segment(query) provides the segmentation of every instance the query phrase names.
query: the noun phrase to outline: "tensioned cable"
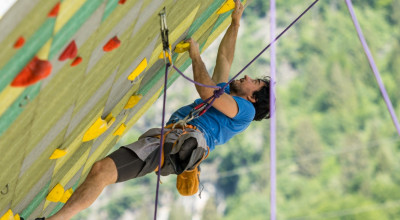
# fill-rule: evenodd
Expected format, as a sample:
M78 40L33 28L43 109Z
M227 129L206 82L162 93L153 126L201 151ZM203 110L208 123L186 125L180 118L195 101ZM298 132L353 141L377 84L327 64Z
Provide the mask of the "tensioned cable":
M276 100L275 96L276 68L275 69L276 63L276 44L272 41L270 53L271 58L270 63L270 71L271 69L270 78L270 219L275 220L276 218L277 207L276 202L276 141L276 127L275 100ZM275 0L270 0L270 37L272 40L275 35L276 23L276 11Z
M351 0L346 0L346 3L351 16L352 20L357 32L365 53L368 59L370 66L372 69L379 86L381 92L386 104L391 116L393 122L396 128L399 135L400 135L400 126L393 107L382 80L378 69L376 65L367 43L363 34L363 33L356 16L352 5Z
M164 133L165 113L166 105L166 99L168 80L168 71L170 64L166 62L165 69L164 88L163 103L162 116L161 131L160 140L159 159L157 176L157 180L156 195L155 203L154 220L158 219L157 218L157 209L158 205L159 189L160 179L161 167L162 155L163 151ZM166 57L165 54L165 50L164 53L164 57Z

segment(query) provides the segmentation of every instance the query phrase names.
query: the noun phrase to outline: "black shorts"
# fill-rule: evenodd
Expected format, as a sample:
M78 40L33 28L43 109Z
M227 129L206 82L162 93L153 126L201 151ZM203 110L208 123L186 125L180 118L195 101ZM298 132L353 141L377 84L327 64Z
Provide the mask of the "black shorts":
M116 165L118 174L117 182L123 182L135 178L143 176L153 171L157 168L158 164L158 160L159 156L158 155L159 151L154 151L153 154L149 158L149 160L143 161L131 150L124 147L122 147L107 156L112 159Z
M138 157L138 155L132 150L126 147L122 147L107 156L112 159L116 165L118 174L117 181L115 182L122 182L131 179L143 176L151 172L154 172L159 163L159 148L151 152L144 161ZM168 155L164 159L164 164L161 170L161 175L166 176L172 174L179 174L187 169L191 169L193 165L200 161L205 153L203 148L197 148L197 139L190 137L184 141L180 150L174 154L170 154L174 144L172 143L164 143L164 155Z

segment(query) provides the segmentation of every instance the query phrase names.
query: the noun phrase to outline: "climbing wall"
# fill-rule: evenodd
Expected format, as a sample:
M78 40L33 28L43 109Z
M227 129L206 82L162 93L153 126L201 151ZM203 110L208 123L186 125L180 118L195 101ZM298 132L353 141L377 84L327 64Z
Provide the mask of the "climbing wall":
M216 13L221 7L232 2L223 0L61 0L18 0L0 21L0 204L0 219L33 219L39 216L48 216L60 209L79 184L83 181L93 163L107 154L120 138L156 100L160 95L163 86L164 62L160 57L162 50L159 13L165 6L169 31L169 38L172 49L185 38L192 37L199 42L202 51L209 46L214 39L226 29L230 22L230 11L223 13ZM183 71L192 63L187 53L173 53L171 57L177 67ZM169 82L170 84L180 75L171 71Z

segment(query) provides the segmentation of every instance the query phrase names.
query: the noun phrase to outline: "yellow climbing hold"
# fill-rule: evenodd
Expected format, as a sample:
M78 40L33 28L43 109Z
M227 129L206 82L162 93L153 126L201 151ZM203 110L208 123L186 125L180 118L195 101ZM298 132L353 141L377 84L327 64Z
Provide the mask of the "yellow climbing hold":
M128 80L132 81L141 73L146 69L147 65L147 60L148 59L144 58L128 77Z
M20 214L17 214L14 216L14 220L20 220L21 219L19 215Z
M53 202L59 202L64 194L64 190L63 186L62 186L59 184L55 185L54 187L47 196L46 199L47 200Z
M141 95L133 95L135 96L131 96L124 108L124 109L128 109L132 108L141 100L143 96Z
M67 190L66 190L63 195L61 199L60 198L60 202L65 203L66 203L71 196L73 192L73 189L71 188Z
M85 133L82 141L85 142L92 140L98 137L102 134L114 123L115 119L115 117L113 117L111 113L103 120L101 117L97 119L89 129Z
M217 12L217 14L222 14L227 12L235 8L235 2L232 0L227 0L221 7Z
M126 126L123 122L118 129L113 133L114 136L118 136L122 135L126 128Z
M175 50L173 50L177 53L182 53L188 50L189 50L190 44L191 43L187 43L183 41L177 44Z
M66 155L67 151L66 150L56 149L55 149L53 153L49 158L50 159L57 159L62 157Z
M10 208L0 219L1 220L14 220L14 216L12 211Z

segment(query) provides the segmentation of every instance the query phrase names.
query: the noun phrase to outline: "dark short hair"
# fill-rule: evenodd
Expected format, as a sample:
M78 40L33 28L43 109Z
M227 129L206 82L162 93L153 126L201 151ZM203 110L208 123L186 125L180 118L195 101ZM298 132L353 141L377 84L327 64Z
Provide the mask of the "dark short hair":
M254 118L253 121L261 121L262 119L266 119L270 118L270 77L266 76L266 77L257 80L259 80L264 81L266 85L264 86L259 90L254 92L253 95L255 98L256 102L252 103L255 108L256 113Z

